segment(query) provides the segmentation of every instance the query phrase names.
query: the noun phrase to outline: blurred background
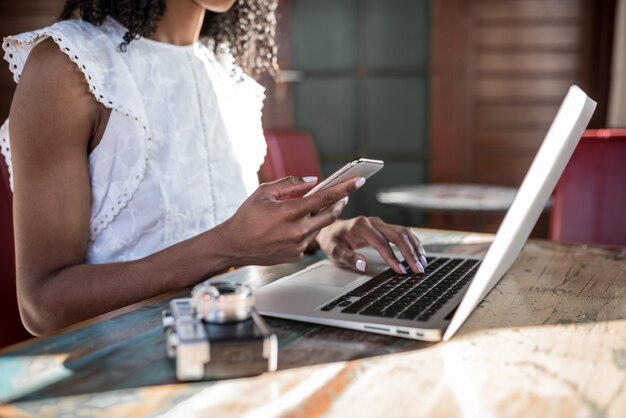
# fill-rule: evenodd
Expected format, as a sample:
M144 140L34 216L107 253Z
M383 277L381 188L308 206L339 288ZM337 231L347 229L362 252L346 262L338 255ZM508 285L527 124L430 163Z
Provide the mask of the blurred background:
M495 231L504 213L489 214L478 223L469 214L444 215L422 211L402 211L395 206L378 203L376 194L392 186L446 183L466 183L518 187L570 84L579 84L598 104L590 128L625 127L626 19L624 0L280 0L278 11L279 62L282 70L277 80L264 77L261 81L268 89L263 123L267 131L296 130L308 133L313 142L324 177L357 156L385 160L385 168L352 198L345 215L373 214L391 222L438 227ZM0 35L5 36L52 24L60 11L63 0L1 0L0 5ZM6 64L0 67L0 119L7 117L14 85ZM539 222L534 236L548 236L548 211Z

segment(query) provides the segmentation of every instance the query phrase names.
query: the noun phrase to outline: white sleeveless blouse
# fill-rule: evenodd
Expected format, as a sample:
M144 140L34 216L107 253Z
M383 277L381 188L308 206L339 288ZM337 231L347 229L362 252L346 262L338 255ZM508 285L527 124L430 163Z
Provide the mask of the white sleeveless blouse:
M231 55L220 60L200 42L187 46L177 46L141 38L131 42L125 53L119 50L126 28L108 17L100 27L80 20L63 21L43 29L5 38L2 46L17 83L30 50L49 36L83 73L95 98L112 111L101 141L89 156L89 175L91 183L90 237L85 259L86 263L108 263L138 259L203 232L225 221L258 185L257 172L264 159L266 148L261 125L263 88L235 67ZM11 174L11 158L7 120L0 130L0 148Z

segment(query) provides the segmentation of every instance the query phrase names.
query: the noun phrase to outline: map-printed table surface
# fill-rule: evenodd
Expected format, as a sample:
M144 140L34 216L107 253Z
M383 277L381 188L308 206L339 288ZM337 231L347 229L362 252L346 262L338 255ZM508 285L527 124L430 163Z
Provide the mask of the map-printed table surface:
M62 416L143 417L151 416L280 417L290 416L429 417L507 417L530 416L570 417L623 417L626 410L626 248L588 246L531 240L501 282L492 290L450 342L434 344L284 320L267 319L279 339L279 371L257 377L210 382L177 383L172 362L167 359L160 315L170 299L188 294L189 290L149 300L73 327L53 336L35 339L0 351L0 417ZM415 230L429 251L474 254L483 254L494 236L426 230ZM291 273L322 258L318 253L294 265L243 268L219 277L259 285Z

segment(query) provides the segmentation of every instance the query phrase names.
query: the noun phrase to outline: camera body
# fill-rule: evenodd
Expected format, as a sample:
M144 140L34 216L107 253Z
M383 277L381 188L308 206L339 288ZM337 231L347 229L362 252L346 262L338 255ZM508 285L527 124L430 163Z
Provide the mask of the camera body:
M175 299L170 302L170 311L163 311L163 324L165 328L167 356L175 360L177 380L184 381L233 378L256 375L269 371L275 371L277 366L277 339L253 307L254 300L249 288L244 285L225 283L208 284L204 283L193 289L192 298L183 298Z

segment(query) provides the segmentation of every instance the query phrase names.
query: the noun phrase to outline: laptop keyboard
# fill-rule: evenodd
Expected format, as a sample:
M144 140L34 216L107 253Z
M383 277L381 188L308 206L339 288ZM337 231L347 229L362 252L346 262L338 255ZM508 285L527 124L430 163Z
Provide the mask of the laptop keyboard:
M481 260L468 260L443 257L435 258L427 258L428 264L424 274L411 272L407 264L403 262L408 271L408 275L400 275L389 269L374 277L360 286L348 292L321 308L322 312L336 309L343 313L403 319L408 320L427 321L471 280L478 268Z

